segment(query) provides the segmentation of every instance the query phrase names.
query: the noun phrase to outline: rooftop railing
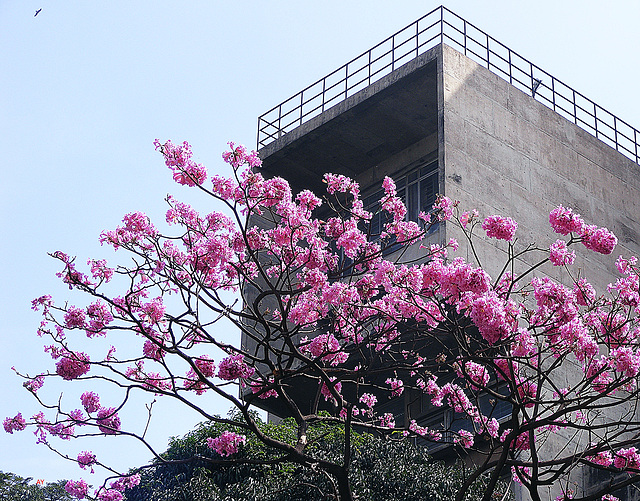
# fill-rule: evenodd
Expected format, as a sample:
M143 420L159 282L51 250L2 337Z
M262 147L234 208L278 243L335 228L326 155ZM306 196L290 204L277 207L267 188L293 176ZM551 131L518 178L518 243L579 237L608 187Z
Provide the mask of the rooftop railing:
M440 6L375 46L268 111L258 118L258 150L385 76L438 44L446 43L536 99L639 164L638 141L640 134L636 129L572 88L443 6Z

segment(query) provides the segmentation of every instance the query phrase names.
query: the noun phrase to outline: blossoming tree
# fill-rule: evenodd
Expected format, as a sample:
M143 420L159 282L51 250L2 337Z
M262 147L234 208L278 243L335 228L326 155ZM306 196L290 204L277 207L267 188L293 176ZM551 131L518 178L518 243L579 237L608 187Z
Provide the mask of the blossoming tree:
M562 285L537 272L544 263L571 269L576 244L603 255L611 254L618 240L609 230L586 224L579 215L561 206L552 211L548 221L561 238L544 249L514 243L517 223L508 217L463 212L447 197L440 197L429 214L421 213L419 221L407 221L405 207L389 177L383 181L384 194L375 209L365 208L356 182L341 175L325 174L327 192L323 199L306 190L294 195L285 179L262 177L258 155L234 144L223 156L235 173L230 179L216 175L208 182L206 169L193 161L189 144L155 143L177 183L199 189L227 206L224 212L201 213L169 196L166 220L176 229L171 235L162 234L142 212L126 214L120 227L102 233L100 242L132 256L130 263L110 267L105 260L89 260L85 270L63 251L51 254L61 262L60 279L86 300L87 306L57 303L48 295L35 299L32 306L44 315L37 334L49 340L45 348L55 362L33 378L23 374L25 387L49 410L26 420L20 413L3 421L8 434L34 426L39 441L48 443L95 434L135 436L119 416L122 408L137 404L130 396L139 391L179 401L209 420L228 422L244 433L227 432L206 442L222 461L234 461L249 434L281 452L281 459L328 473L340 501L353 499L348 481L351 428L448 445L453 452L469 454L476 468L457 495L460 500L479 475L489 475L487 501L500 477L508 472L538 500L547 485L559 487L568 499L578 470L591 467L610 477L581 499L614 499L610 493L640 479L640 452L635 447L640 429L637 412L640 326L639 267L634 256L615 261L621 277L600 297L584 276ZM479 265L455 256L458 244L426 245L425 238L436 224L457 225L471 247L482 232L506 249L504 271L493 277ZM449 409L464 426L441 423L429 427L410 419L403 423L378 406L411 392L435 408ZM112 384L122 395L120 402L104 405L105 396L85 391L77 402L60 398L50 403L41 388L50 377L72 382L95 379ZM319 422L346 429L343 458L335 463L307 452L309 426ZM275 402L280 414L295 419L298 437L291 442L267 434L253 421L251 410ZM204 392L215 392L239 411L242 422L218 417L201 402ZM122 474L92 494L101 500L118 500L139 477ZM95 341L103 337L138 347L135 356L120 356L114 347L100 354ZM243 335L243 343L226 343L217 335L222 321L231 321ZM75 462L86 471L102 464L100 458L79 446ZM67 491L80 499L89 495L86 480L68 481ZM519 273L514 263L528 253L540 261ZM373 234L371 221L379 213L385 222L381 233ZM422 253L420 261L405 261L409 247ZM552 436L561 436L565 447L548 447ZM311 404L300 404L301 387ZM508 415L499 415L495 409L507 407Z

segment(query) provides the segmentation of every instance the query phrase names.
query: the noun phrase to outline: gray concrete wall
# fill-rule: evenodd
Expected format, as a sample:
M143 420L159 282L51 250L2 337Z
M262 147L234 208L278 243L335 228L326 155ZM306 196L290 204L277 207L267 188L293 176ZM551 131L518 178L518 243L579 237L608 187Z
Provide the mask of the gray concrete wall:
M618 254L638 254L640 250L640 166L496 75L448 46L443 47L441 121L441 145L444 168L444 193L453 199L460 200L462 208L477 208L482 217L496 213L515 218L520 226L516 234L520 245L535 243L544 248L561 236L554 233L548 222L548 213L559 204L570 207L582 215L586 222L611 229L620 241L612 256L603 256L587 250L581 245L574 246L578 257L572 269L586 273L599 292L618 274L613 263ZM496 242L484 240L478 247L478 254L490 273L495 273L504 260L504 254L496 252ZM544 272L562 281L568 279L560 268L548 266ZM460 232L448 225L447 237L454 236L462 242ZM504 242L498 242L497 248L505 249ZM484 231L479 228L478 234L484 237Z
M609 227L617 236L620 242L612 255L604 256L588 250L580 244L574 246L578 257L570 271L586 277L600 293L606 292L606 285L616 280L619 275L614 264L617 255L640 254L640 166L507 82L448 46L443 46L440 103L440 152L444 170L444 194L459 201L462 209L479 209L481 219L492 214L514 217L519 224L515 249L520 250L532 242L544 249L517 264L520 270L548 255L548 246L562 236L554 233L548 222L549 212L560 203L581 214L587 223ZM484 230L477 228L478 241L477 252L482 265L494 278L506 260L506 242L487 239ZM543 456L552 457L573 439L559 434L546 442L540 452ZM459 229L448 223L445 238L455 237L460 241L462 254L468 261L476 261ZM536 272L566 283L570 278L565 270L548 264ZM590 474L577 472L573 479L585 490L589 490ZM567 382L577 375L569 369L566 375ZM548 493L553 500L560 492L555 488ZM518 492L518 499L528 499L528 495Z

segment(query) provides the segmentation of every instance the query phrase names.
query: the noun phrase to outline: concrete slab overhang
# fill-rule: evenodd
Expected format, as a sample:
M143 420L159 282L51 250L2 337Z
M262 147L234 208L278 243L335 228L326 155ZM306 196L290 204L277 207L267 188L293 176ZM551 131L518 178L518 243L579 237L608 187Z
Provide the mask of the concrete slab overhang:
M316 193L323 193L322 175L326 172L343 174L353 178L384 160L424 138L437 132L438 124L438 60L441 60L442 46L438 45L355 94L262 148L259 153L263 163L263 172L267 177L280 176L290 181L295 192L301 189L310 189Z

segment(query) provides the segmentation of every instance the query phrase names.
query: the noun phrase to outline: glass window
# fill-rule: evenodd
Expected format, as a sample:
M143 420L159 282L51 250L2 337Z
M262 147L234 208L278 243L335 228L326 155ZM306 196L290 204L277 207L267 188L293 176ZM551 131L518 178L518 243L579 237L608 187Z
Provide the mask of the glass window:
M394 177L398 197L404 202L407 208L407 220L418 221L419 212L429 213L436 199L438 191L438 168L437 159L421 165L407 173ZM391 220L389 214L380 210L379 203L385 192L381 189L363 199L365 209L375 214L371 221L371 236L374 237L380 234L384 229L384 225ZM434 232L438 225L432 225L430 233Z

